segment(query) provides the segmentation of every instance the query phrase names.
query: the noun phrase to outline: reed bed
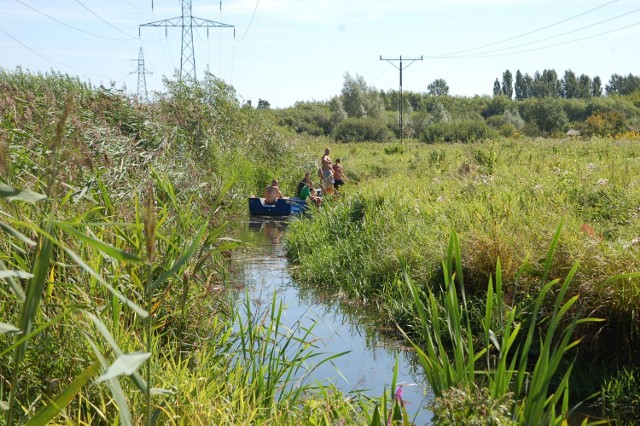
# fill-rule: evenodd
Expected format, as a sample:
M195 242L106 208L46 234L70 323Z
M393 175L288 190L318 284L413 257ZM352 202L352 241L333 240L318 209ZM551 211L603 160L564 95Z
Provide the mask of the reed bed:
M299 339L280 329L277 304L267 313L236 305L228 287L230 252L241 244L228 235L224 219L246 205L245 197L284 170L271 167L277 160L297 157L292 148L258 112L240 107L232 88L210 76L203 82L165 82L168 89L151 104L141 106L112 90L92 88L73 78L55 74L36 74L0 70L0 283L1 340L0 349L0 404L4 424L244 424L253 423L298 424L304 419L320 424L335 424L340 418L359 425L368 401L349 400L332 386L320 383L300 383L301 374L322 362L322 348L313 343L310 329ZM241 309L256 322L238 324ZM257 157L270 167L252 163Z

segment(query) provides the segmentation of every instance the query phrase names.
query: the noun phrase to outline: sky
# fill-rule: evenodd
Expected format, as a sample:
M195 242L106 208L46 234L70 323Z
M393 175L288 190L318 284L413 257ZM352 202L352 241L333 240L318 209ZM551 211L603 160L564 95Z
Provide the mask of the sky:
M220 0L191 0L193 17L225 24L231 27L193 28L193 44L197 78L201 79L207 70L234 87L241 102L265 100L274 108L286 108L298 102L327 101L341 92L347 73L352 77L362 76L369 87L381 90L398 90L400 83L400 60L402 56L402 86L404 91L426 92L428 85L436 79L445 79L452 94L459 96L491 95L495 78L501 79L505 70L532 74L554 68L561 77L568 68L578 75L599 76L605 85L613 74L640 75L640 2L636 0ZM153 27L140 25L181 17L181 0L0 0L0 68L10 72L20 67L33 73L55 71L75 76L96 86L102 84L135 94L138 89L138 62L141 47L143 53L147 92L163 91L163 77L173 78L181 63L182 31L180 27Z

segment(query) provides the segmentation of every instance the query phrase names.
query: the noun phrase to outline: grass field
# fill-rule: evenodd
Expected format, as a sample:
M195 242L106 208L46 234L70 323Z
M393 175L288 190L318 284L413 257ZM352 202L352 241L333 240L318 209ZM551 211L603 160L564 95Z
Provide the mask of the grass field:
M446 289L443 267L452 233L458 235L461 257L458 276L464 275L464 291L469 300L470 332L477 335L477 345L485 343L479 332L486 315L488 282L496 283L499 261L503 309L517 311L514 320L524 327L534 319L528 315L546 283L571 277L565 298L577 297L561 322L564 326L579 317L601 318L606 321L577 324L572 336L582 342L566 356L570 361L575 355L582 368L615 372L620 364L638 367L636 354L640 347L640 322L635 309L640 303L640 261L640 155L638 138L578 140L523 139L464 145L384 144L336 145L333 150L352 179L339 198L314 214L313 220L294 223L286 237L289 259L305 267L297 269L298 278L342 297L381 307L384 325L395 324L417 339L430 327L423 327L415 310L415 302L405 283L404 275L422 291L440 293ZM541 334L553 310L555 289L541 303L539 317ZM591 381L578 375L574 395L599 390L601 375ZM558 229L558 238L551 257L548 253ZM531 352L540 350L536 342Z

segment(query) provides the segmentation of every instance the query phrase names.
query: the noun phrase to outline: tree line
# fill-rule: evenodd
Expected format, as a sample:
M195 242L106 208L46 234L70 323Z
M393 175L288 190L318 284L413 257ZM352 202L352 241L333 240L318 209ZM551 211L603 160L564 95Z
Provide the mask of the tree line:
M449 87L444 79L438 78L428 85L426 92L406 92L378 90L368 84L362 76L345 73L342 91L327 101L299 102L289 108L270 111L278 123L296 133L329 137L346 142L371 141L386 141L401 137L418 139L425 142L467 142L500 137L529 136L564 136L569 129L573 129L585 136L614 136L630 132L637 132L640 127L640 77L630 74L626 76L614 74L604 88L599 77L592 78L584 74L578 75L568 69L560 79L555 70L536 71L532 76L517 71L515 78L507 69L500 80L495 79L493 96L462 97L449 95ZM267 101L260 101L261 109L269 109ZM402 129L399 118L400 110L403 114Z
M599 76L592 78L585 74L578 75L572 70L566 70L562 78L558 78L557 71L544 69L542 73L536 71L533 76L518 70L515 75L515 81L512 73L508 70L504 71L501 81L496 77L493 87L493 96L503 95L511 99L522 100L530 98L558 97L566 99L586 99L603 96L602 82ZM605 88L607 95L629 95L640 88L640 76L613 74Z

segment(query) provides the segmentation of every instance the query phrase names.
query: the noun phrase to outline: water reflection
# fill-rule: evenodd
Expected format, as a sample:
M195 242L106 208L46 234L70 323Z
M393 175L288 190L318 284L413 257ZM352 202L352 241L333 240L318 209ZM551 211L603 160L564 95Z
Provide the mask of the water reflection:
M399 348L397 344L383 338L358 309L348 306L340 306L330 298L310 288L300 289L290 276L287 262L284 256L283 234L288 222L282 219L252 217L248 224L238 224L239 239L250 243L250 248L237 258L241 279L248 294L255 305L269 304L274 294L285 305L283 325L293 328L298 325L304 328L314 326L313 335L325 344L325 356L349 350L349 353L319 367L313 374L314 379L330 381L346 393L356 390L363 390L372 397L379 397L392 380L396 356L400 364L398 382L403 384L408 412L415 416L415 425L430 424L431 413L423 407L432 399L432 394L420 376L413 371L410 353Z

